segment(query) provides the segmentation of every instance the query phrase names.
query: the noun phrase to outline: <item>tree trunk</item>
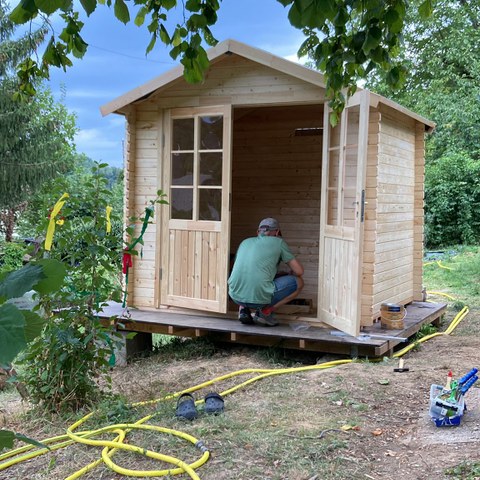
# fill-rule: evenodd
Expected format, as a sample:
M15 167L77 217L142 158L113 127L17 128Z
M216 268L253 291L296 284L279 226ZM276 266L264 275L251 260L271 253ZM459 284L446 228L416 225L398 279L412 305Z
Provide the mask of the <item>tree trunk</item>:
M14 239L13 238L14 229L16 221L16 210L13 208L8 208L5 212L5 221L4 219L5 227L5 240L6 242L10 242Z

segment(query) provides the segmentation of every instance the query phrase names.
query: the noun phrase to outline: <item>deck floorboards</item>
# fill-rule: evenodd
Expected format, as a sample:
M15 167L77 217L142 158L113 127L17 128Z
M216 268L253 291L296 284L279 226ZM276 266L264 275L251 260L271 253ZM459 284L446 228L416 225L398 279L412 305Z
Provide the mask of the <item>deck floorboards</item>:
M100 315L101 318L119 317L115 320L118 330L166 334L185 337L209 336L213 339L219 341L244 344L270 346L338 354L344 354L354 357L366 356L371 357L390 355L398 345L402 346L407 339L419 331L422 325L437 322L447 309L447 303L414 302L406 306L406 314L403 330L383 329L380 322L376 322L370 327L364 327L360 336L354 337L328 327L310 326L304 321L293 318L290 322L284 317L280 319L280 325L272 328L253 325L243 325L235 319L218 316L210 316L173 312L167 309L153 310L145 310L133 308L123 309L121 304L113 303L109 304Z

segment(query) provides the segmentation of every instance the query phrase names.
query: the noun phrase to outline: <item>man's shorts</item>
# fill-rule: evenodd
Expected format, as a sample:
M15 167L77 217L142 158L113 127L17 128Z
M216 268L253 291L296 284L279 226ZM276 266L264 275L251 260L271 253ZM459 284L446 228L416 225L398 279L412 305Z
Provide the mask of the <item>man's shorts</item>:
M270 304L258 304L254 303L238 302L234 300L238 305L250 308L262 308L262 307L274 305L280 301L293 293L297 290L298 286L296 276L292 275L285 275L277 277L273 280L275 285L273 295Z
M280 301L293 293L297 290L298 286L296 276L292 275L284 275L278 277L274 279L275 288L270 305L274 305Z

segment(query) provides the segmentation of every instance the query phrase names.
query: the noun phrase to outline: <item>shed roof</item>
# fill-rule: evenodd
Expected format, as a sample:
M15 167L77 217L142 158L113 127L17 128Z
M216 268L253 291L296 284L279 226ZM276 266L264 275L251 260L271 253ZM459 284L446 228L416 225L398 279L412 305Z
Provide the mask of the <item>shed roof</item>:
M223 55L233 53L255 62L308 82L321 88L325 88L324 76L319 72L265 51L231 39L226 39L207 51L208 58L212 65L221 59ZM183 76L183 65L179 65L167 72L154 78L148 82L125 93L100 107L101 112L103 116L113 113L125 114L124 108L137 101L145 98L169 85ZM399 111L425 124L428 130L434 129L435 124L427 119L380 95L371 93L371 102L375 107L380 103Z

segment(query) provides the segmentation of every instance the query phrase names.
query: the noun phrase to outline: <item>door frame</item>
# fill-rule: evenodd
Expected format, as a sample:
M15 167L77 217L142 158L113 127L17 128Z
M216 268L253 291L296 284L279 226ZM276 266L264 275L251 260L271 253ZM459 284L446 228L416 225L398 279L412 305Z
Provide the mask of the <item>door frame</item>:
M230 104L206 107L174 108L165 110L163 125L164 136L162 160L163 170L162 174L164 190L169 201L171 181L171 164L170 160L171 146L171 124L172 118L189 118L208 115L223 115L223 143L221 217L221 221L170 219L171 213L170 205L162 205L160 241L161 248L159 263L160 274L159 279L160 284L158 305L163 305L222 313L227 313L228 301L227 282L229 261L231 212L231 168L232 146L232 108ZM206 299L172 294L172 274L171 264L172 236L170 232L175 229L194 233L197 237L189 243L192 255L196 258L191 263L198 267L209 253L208 238L218 237L214 242L217 246L215 264L211 263L215 271L215 298ZM195 276L197 282L198 271ZM203 251L202 255L199 250Z
M368 131L370 96L368 91L361 90L349 98L339 120L340 132L338 182L342 181L342 167L345 163L345 152L347 141L347 125L349 108L359 106L359 114L355 195L355 215L353 228L342 225L332 226L327 223L328 204L328 175L330 164L330 133L329 115L331 111L325 103L324 122L323 155L320 224L318 314L319 320L331 326L354 336L359 335L361 320L361 296L365 192L368 151ZM327 252L326 243L327 239L336 244L332 249L337 255L330 255L332 251ZM350 302L347 308L342 311L342 302ZM342 185L339 183L338 192L343 192ZM334 278L335 272L340 275L340 279ZM341 199L337 199L339 210L341 205ZM341 211L337 211L337 215L341 215Z

